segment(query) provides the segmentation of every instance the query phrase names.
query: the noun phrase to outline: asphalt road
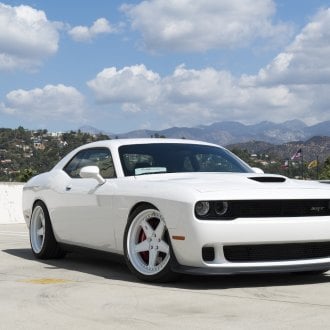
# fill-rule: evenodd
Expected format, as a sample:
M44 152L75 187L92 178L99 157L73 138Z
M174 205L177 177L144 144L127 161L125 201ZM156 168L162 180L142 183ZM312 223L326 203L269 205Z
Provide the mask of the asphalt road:
M274 275L210 277L200 277L186 276L176 283L161 285L152 285L139 282L130 274L125 265L108 259L70 253L64 260L44 261L35 260L30 250L27 230L24 224L14 225L0 225L0 329L35 329L168 329L330 329L330 273L318 276Z

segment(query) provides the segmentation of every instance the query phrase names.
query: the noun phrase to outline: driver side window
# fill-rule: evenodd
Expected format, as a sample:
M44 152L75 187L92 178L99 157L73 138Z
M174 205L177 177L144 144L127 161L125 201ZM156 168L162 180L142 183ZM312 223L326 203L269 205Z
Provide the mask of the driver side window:
M107 148L93 148L87 149L81 151L77 153L63 169L70 177L75 178L80 178L79 174L81 169L86 166L98 166L100 170L100 173L103 178L112 178L116 177L115 171L110 150Z

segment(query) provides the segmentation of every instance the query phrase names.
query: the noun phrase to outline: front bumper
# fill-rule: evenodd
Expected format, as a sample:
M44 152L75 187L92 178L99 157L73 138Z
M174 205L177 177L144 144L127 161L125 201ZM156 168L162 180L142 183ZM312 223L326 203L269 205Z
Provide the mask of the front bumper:
M172 246L177 262L174 266L174 271L195 274L233 274L287 272L312 271L318 271L330 269L330 253L322 256L295 259L291 257L286 260L285 255L280 260L234 261L227 260L224 251L224 246L259 245L275 244L284 245L294 243L311 243L330 242L330 216L320 217L274 218L252 218L238 219L231 221L204 221L193 218L188 221L181 222L181 226L170 231L171 236L178 235L185 236L185 240L178 241L171 239ZM212 247L214 251L214 259L210 260L203 258L202 251L204 247Z

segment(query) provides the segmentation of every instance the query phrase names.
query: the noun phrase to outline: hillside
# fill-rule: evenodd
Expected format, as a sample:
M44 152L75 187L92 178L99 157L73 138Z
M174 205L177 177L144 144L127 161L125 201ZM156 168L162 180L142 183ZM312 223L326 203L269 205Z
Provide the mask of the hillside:
M227 147L232 150L233 149L246 150L250 154L265 154L269 155L273 159L283 159L281 160L290 159L297 150L301 149L303 153L303 159L308 162L313 160L318 157L321 162L325 161L330 155L330 136L316 136L304 142L302 141L289 142L279 145L277 145L260 141L251 141L244 143L239 143L228 145Z
M63 156L76 147L97 140L110 138L95 128L89 134L80 130L63 133L56 133L45 130L30 131L20 127L16 129L0 128L0 181L25 181L31 176L51 169ZM330 136L314 136L304 141L288 142L279 144L254 140L226 145L233 151L252 166L260 167L269 173L279 173L291 176L299 176L301 158L297 161L291 162L290 171L283 167L285 160L289 159L297 150L301 149L303 154L305 173L308 177L313 178L317 177L316 170L307 171L308 163L318 157L320 162L317 171L322 171L329 166L329 174L322 175L322 177L330 178ZM158 132L151 131L136 131L134 137L150 136L157 137L175 137L196 139L219 143L218 140L232 140L233 136L228 131L236 132L235 139L244 139L249 136L256 136L258 130L249 133L238 123L217 123L206 127L184 128L174 128ZM271 123L260 123L259 127L267 128L274 127ZM286 130L288 138L293 123L290 123L291 128ZM227 131L221 130L225 125ZM301 125L296 121L296 126ZM324 129L328 129L325 124Z
M79 132L57 133L53 133L43 130L31 131L20 127L16 129L0 128L0 181L25 181L33 175L50 170L62 157L75 148L81 145L98 140L108 139L108 136L102 135L93 135L86 133Z

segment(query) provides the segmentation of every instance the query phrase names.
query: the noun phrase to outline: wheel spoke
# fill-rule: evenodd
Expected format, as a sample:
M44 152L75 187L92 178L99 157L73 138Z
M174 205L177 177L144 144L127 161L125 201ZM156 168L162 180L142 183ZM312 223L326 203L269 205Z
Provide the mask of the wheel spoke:
M158 225L156 229L155 228L155 233L157 238L161 239L165 230L165 226L164 222L160 220Z
M139 253L140 252L148 251L149 249L149 242L146 240L142 241L142 242L137 244L135 247L135 252Z
M169 246L165 241L161 241L160 243L159 241L158 247L159 251L164 253L167 254L169 253L170 249L169 250Z
M44 227L42 227L37 230L37 235L40 236L44 236Z
M156 266L157 257L158 255L158 251L154 249L150 249L152 250L149 250L149 261L148 265L149 267L153 267Z
M42 225L43 229L45 226L45 219L42 213L40 216L40 218Z
M141 223L141 226L147 238L150 238L152 235L154 231L150 224L145 220L144 219Z

